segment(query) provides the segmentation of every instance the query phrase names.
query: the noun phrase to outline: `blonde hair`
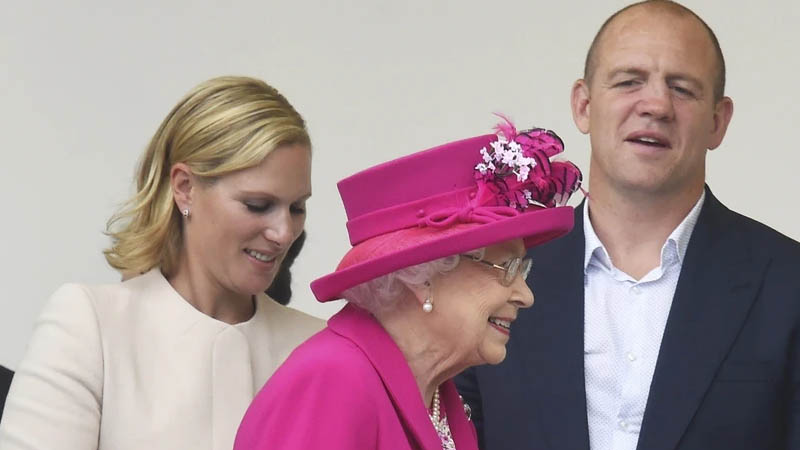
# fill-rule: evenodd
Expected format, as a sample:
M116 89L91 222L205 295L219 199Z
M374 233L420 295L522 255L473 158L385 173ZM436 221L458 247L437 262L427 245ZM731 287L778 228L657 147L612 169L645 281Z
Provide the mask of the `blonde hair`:
M108 220L106 233L112 238L112 246L104 251L107 262L124 275L143 273L157 266L168 276L175 270L182 243L182 218L174 201L170 180L170 170L175 163L185 163L200 180L210 183L221 176L257 165L273 150L284 145L300 144L310 147L310 140L304 120L283 95L263 81L251 78L226 76L205 81L194 88L176 105L164 120L146 148L137 171L137 192Z

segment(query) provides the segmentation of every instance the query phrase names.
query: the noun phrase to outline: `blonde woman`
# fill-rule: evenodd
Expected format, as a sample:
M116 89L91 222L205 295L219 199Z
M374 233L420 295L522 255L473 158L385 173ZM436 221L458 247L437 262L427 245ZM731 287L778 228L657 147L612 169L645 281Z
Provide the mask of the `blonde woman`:
M321 321L283 306L263 294L273 280L288 249L304 228L306 201L310 195L310 141L303 119L280 93L262 81L239 77L223 77L204 82L188 93L166 117L144 153L138 173L136 195L108 222L113 244L105 253L108 263L128 278L122 283L98 286L68 284L57 290L45 307L13 382L0 429L0 446L3 450L32 449L88 450L93 449L231 449L238 424L253 396L294 347L325 325Z

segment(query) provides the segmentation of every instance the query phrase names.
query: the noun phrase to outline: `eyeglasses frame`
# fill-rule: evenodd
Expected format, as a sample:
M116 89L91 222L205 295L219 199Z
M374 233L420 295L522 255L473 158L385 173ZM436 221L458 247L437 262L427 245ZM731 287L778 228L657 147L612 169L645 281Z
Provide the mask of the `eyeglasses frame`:
M506 261L503 265L499 265L470 254L461 254L460 256L465 257L472 261L483 264L485 266L501 270L505 272L504 276L500 281L502 285L507 287L512 285L518 275L521 275L525 281L526 280L532 267L532 259L529 257L516 257Z

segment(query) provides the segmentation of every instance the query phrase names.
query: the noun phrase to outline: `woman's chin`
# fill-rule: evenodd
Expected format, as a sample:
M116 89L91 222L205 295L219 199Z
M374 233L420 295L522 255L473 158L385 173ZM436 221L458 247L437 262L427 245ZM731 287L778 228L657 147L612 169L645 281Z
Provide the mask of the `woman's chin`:
M241 275L245 275L237 280L239 285L240 290L254 294L263 293L274 281L277 275L278 270L268 270L270 271L244 273Z
M502 348L494 349L485 353L483 358L484 364L495 365L499 364L505 360L507 354L505 346L502 346Z
M274 278L273 276L267 278L263 277L254 278L254 279L243 280L235 287L234 291L244 296L256 296L267 290L271 284Z

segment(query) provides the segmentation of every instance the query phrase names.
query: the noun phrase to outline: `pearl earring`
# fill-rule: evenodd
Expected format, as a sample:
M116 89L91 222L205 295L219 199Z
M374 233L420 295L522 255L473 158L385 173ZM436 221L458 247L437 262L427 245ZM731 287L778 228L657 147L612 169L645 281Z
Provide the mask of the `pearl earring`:
M425 313L429 313L433 310L432 293L430 293L428 297L425 300L422 306L422 308ZM431 289L431 285L430 281L425 281L424 284L427 288Z
M190 213L189 208L182 210L182 215L186 218L188 218Z

